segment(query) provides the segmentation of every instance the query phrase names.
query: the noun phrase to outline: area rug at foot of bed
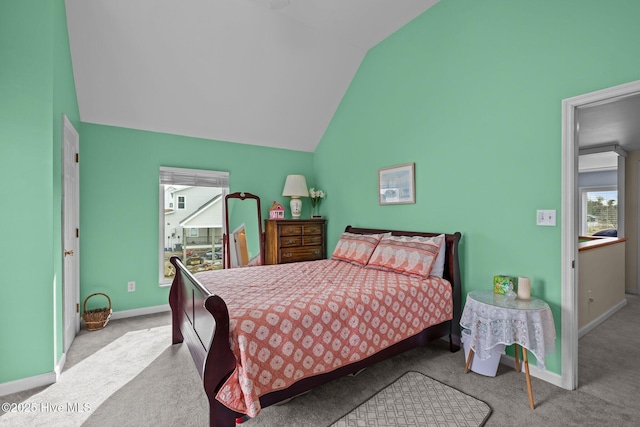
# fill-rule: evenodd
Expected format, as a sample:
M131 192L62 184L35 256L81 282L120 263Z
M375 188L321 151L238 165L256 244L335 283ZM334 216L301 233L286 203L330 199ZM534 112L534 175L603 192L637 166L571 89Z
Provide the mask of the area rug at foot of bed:
M371 426L482 426L491 414L491 409L488 404L418 372L409 371L349 413L334 423L330 427Z

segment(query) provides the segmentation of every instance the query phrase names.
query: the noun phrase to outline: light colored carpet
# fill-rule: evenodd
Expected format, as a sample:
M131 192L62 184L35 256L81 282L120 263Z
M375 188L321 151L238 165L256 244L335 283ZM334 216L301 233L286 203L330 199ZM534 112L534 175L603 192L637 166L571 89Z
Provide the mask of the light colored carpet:
M63 373L57 382L15 406L14 411L9 410L4 416L0 417L0 426L80 426L104 402L123 386L132 380L158 357L164 351L171 346L171 327L168 325L159 327L129 332L112 342Z
M415 349L370 367L356 377L345 377L324 385L284 405L265 407L256 418L243 423L240 427L327 427L409 371L421 372L438 381L484 401L493 409L484 427L500 427L523 423L532 427L598 427L612 425L623 427L636 427L640 418L640 408L637 404L640 370L637 362L640 357L640 336L634 326L640 324L640 295L627 295L627 305L608 320L580 339L579 358L579 388L574 391L565 390L534 377L532 383L536 409L529 409L524 373L516 373L512 367L500 365L496 377L488 377L464 370L464 352L450 353L447 342L439 341ZM130 427L163 426L208 427L208 403L198 374L186 344L170 346L171 338L167 335L164 351L137 375L114 393L97 408L93 408L81 427ZM79 364L129 332L149 329L171 324L169 312L131 318L112 320L106 328L92 332L81 330L68 353L60 381ZM51 385L0 397L0 404L29 402L31 398L44 390L55 387ZM0 425L20 426L31 425L8 413L0 412ZM70 400L64 395L52 398L54 403ZM47 415L47 425L61 425L50 421ZM95 385L87 384L85 390Z
M483 425L491 413L491 408L486 403L435 380L421 373L412 371L407 373L330 426L333 427L369 427L388 426L409 427L413 426L430 427L452 427L456 426L465 427L475 427Z

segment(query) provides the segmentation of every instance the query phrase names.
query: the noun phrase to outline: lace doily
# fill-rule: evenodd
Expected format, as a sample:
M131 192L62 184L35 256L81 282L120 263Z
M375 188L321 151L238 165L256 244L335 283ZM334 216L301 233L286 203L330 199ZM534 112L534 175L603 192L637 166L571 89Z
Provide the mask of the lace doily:
M545 354L555 353L555 345L556 333L552 314L548 304L541 300L534 298L527 300L519 300L507 298L503 295L494 294L493 291L475 291L468 294L466 304L463 311L460 323L463 328L470 331L470 347L474 350L475 356L482 360L488 359L491 355L491 349L498 344L512 345L516 343L529 350L537 359L537 368L545 370Z

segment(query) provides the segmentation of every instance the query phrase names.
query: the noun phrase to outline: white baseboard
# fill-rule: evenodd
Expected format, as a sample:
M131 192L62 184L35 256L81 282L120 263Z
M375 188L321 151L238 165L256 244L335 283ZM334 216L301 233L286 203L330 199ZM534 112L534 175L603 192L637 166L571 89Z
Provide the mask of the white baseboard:
M128 310L113 312L110 320L122 319L126 318L146 315L159 313L163 312L167 312L171 310L169 304L163 305L148 307L137 309Z
M66 361L66 353L63 353L59 361L57 362L53 372L48 373L22 379L4 383L0 383L0 396L3 396L24 391L43 386L54 384L58 379Z
M530 363L529 366L530 376L535 377L562 388L562 376L545 370L540 370L535 365ZM506 354L502 354L501 357L500 363L509 366L515 370L515 358ZM519 359L521 367L520 372L525 373L523 361Z
M56 365L54 369L54 372L56 376L56 381L58 380L63 369L64 365L66 362L66 354L68 353L63 353L60 359Z
M8 382L2 383L0 385L0 396L3 396L24 391L43 386L50 385L56 382L56 372L50 372L44 374Z
M579 330L578 336L579 338L583 336L598 326L627 304L626 298L621 301L610 309L594 320Z
M562 376L545 370L544 371L537 368L537 366L531 364L529 365L530 375L557 386L562 388ZM502 354L500 359L500 363L510 367L515 370L515 358L506 354ZM521 367L520 371L524 374L524 369L522 360L519 360ZM464 346L460 346L464 356ZM444 337L441 339L445 339Z

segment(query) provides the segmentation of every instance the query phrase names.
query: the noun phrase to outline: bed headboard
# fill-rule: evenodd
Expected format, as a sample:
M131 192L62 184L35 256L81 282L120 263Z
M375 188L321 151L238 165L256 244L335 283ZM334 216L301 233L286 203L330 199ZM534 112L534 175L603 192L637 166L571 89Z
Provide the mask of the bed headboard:
M459 231L452 234L444 233L406 231L378 229L353 227L349 225L345 228L345 232L357 234L375 234L391 232L395 236L417 236L430 237L445 234L446 244L445 264L443 277L451 283L454 303L452 329L455 335L460 336L460 327L459 323L461 315L462 303L462 287L458 254L458 245L462 235Z

